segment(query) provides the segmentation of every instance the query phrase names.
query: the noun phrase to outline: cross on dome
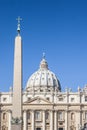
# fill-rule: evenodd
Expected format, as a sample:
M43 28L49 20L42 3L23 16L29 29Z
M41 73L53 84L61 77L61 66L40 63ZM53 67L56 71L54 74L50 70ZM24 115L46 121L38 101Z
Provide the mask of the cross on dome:
M43 59L45 59L45 52L43 52Z

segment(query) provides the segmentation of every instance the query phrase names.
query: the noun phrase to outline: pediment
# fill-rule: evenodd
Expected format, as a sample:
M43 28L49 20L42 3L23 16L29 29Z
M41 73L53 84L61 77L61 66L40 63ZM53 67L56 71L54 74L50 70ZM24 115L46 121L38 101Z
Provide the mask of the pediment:
M30 100L25 102L25 103L30 104L53 104L51 102L47 100L40 97L36 97L31 99Z

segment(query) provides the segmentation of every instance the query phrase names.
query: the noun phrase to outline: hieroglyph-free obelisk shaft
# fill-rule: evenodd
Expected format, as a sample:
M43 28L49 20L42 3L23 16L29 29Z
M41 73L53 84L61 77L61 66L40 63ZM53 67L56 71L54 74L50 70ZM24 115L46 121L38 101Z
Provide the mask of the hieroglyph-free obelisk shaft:
M14 58L14 71L13 86L13 102L12 117L12 130L22 130L22 39L20 35L20 20L21 20L19 16L18 18L18 29L17 27L18 34L15 39L15 43Z
M21 36L17 36L15 39L15 47L14 62L14 72L13 87L13 113L12 111L13 115L12 113L13 118L18 118L16 117L21 118L22 116L22 43Z

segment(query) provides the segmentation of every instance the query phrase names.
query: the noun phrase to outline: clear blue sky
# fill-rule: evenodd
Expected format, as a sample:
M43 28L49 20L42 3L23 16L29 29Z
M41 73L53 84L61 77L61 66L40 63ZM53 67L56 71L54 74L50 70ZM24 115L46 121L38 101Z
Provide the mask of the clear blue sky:
M39 68L39 64L41 60L42 56L42 53L45 52L47 61L48 61L49 69L55 73L59 79L63 90L67 87L71 87L73 91L77 91L77 87L79 86L82 88L86 83L87 85L87 0L32 0L0 0L0 91L8 91L10 86L13 86L13 69L14 47L14 41L15 37L17 34L16 30L17 26L17 22L16 19L18 16L22 17L21 28L21 34L23 41L23 87L25 88L28 77Z

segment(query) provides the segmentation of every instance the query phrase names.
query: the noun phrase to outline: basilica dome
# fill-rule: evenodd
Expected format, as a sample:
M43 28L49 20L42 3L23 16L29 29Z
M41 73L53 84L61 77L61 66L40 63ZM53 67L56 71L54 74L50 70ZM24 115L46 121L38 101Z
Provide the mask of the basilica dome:
M61 91L61 88L60 83L56 76L53 72L48 69L48 64L44 56L42 60L41 60L39 69L34 73L32 74L28 80L26 87L27 92L28 91L33 90L38 91L36 90L44 91L44 89L46 90L50 90L49 91L53 89L53 90L57 89L55 90Z

